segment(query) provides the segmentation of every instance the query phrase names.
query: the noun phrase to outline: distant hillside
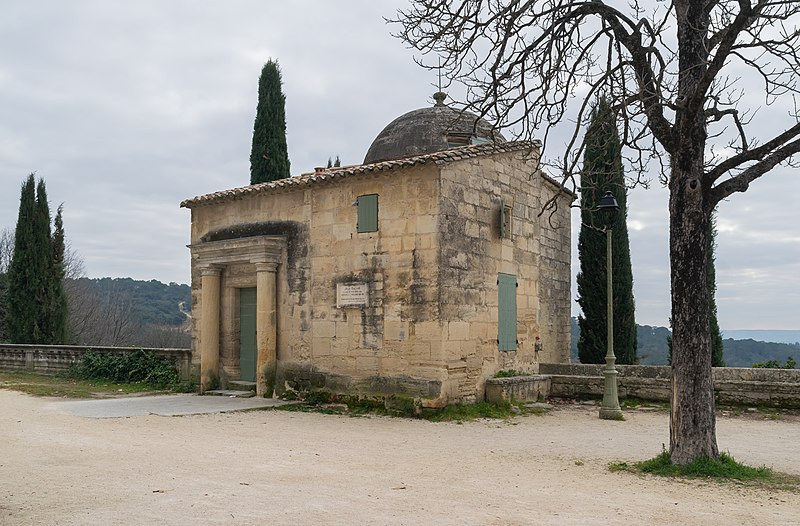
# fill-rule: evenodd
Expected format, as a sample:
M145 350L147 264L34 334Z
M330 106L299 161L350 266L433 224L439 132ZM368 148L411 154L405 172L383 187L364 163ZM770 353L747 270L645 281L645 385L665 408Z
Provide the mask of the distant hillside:
M77 282L82 285L88 286L92 291L100 296L109 296L119 301L130 302L131 310L136 319L146 325L169 326L179 326L185 322L186 316L180 312L178 305L182 302L187 313L191 308L191 290L188 285L172 283L166 284L156 280L142 281L129 278L80 278Z
M790 355L796 360L800 360L800 345L795 343L781 343L758 341L751 339L738 339L726 338L723 342L724 361L728 367L751 367L753 363L775 360L783 364ZM669 328L637 325L637 355L641 364L646 365L666 365L668 361L668 354L667 337L671 332ZM571 318L571 353L573 362L578 362L577 343L580 334L577 319ZM752 331L756 332L781 332L792 333L800 331ZM725 335L738 331L726 331Z
M784 365L787 358L791 356L796 360L800 360L800 345L796 344L792 344L757 341L750 339L741 340L725 339L723 341L724 359L727 366L732 367L750 367L753 363L774 360Z
M664 327L641 325L637 325L637 354L639 361L642 365L666 365L668 362L668 354L667 337L672 333L669 329Z
M795 344L800 343L800 330L722 330L723 337L736 340L746 340L750 339L756 341Z

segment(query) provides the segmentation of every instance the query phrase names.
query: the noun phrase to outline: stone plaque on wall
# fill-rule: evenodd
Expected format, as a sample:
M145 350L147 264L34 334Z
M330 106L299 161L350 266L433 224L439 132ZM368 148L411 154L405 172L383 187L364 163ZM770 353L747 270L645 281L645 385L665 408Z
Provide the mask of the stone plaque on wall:
M337 308L364 306L368 305L368 285L365 283L337 283Z

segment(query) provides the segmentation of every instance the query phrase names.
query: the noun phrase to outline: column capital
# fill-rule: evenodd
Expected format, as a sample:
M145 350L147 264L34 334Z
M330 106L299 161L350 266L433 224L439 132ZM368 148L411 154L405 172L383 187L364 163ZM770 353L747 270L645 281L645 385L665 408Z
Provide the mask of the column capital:
M221 274L222 268L216 265L210 265L201 267L200 272L202 276L218 276Z
M255 264L257 273L265 272L276 273L277 271L278 263L274 262L256 262Z

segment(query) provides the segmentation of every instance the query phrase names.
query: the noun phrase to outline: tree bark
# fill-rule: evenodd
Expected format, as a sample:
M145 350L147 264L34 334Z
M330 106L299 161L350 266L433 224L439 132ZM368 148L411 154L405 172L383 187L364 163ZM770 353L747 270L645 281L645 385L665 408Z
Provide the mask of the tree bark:
M678 48L679 76L675 129L678 142L671 159L670 198L670 242L672 325L672 392L670 416L670 454L673 464L686 464L700 457L719 457L715 431L715 409L711 362L711 340L709 324L709 295L706 285L707 279L709 220L714 206L710 203L711 183L704 179L704 159L707 134L702 102L694 97L707 66L708 53L703 44L709 20L701 2L675 0L679 44Z
M717 458L719 454L715 434L715 408L711 360L711 343L708 312L708 291L705 286L708 223L709 217L702 204L702 193L699 183L692 189L693 178L683 178L671 193L670 255L671 263L673 345L672 370L672 393L670 419L670 456L674 464L686 464L699 457Z

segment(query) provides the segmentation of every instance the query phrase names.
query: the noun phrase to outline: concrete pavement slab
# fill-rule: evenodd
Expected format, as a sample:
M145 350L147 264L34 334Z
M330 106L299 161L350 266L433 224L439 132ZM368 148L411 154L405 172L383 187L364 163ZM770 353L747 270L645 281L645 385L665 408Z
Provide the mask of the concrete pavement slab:
M261 398L246 398L215 396L201 396L194 394L176 394L170 395L147 396L92 400L53 402L50 407L57 410L88 418L117 418L150 415L167 416L178 416L239 411L270 408L293 403L277 399Z

